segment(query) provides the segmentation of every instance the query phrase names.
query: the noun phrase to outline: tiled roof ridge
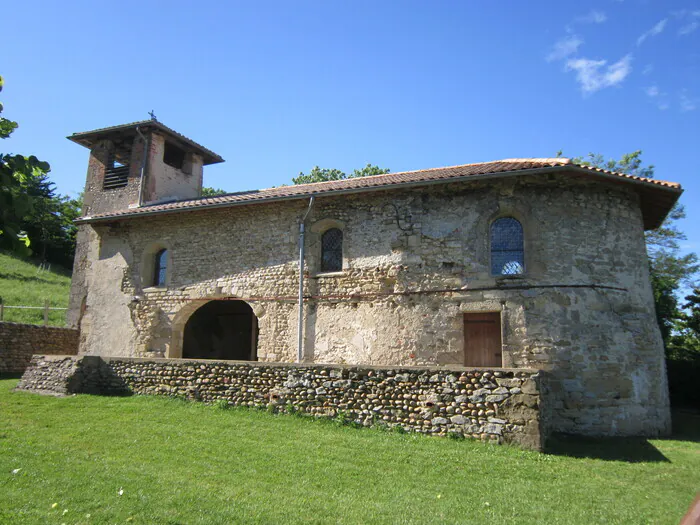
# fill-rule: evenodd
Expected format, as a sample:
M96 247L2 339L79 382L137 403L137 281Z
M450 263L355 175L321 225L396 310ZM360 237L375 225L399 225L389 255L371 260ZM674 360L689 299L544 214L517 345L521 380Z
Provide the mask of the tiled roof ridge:
M78 137L82 135L86 135L119 129L124 128L128 128L133 126L137 126L149 124L156 122L162 125L165 125L154 119L146 119L144 120L131 122L112 126L108 126L80 132L76 132L71 135L71 137Z
M362 178L363 180L380 179L378 178L416 173L431 172L443 170L465 168L475 166L484 166L489 164L510 163L525 163L529 162L540 163L553 166L571 164L571 159L565 158L513 158L509 159L496 160L438 167L387 173L361 177L349 177L345 179L299 184L292 185L297 188L319 185L334 184L345 181ZM265 191L282 187L282 186L261 189L258 191Z
M553 158L514 158L439 167L388 173L362 177L365 181L374 179L389 178L394 176L433 172L443 170L449 170L494 164L508 163L517 164L527 163L542 164L543 167L570 166L631 179L675 188L680 187L679 183L627 174L582 164L574 163L572 159L563 157L555 157ZM286 186L281 186L221 194L215 197L224 197L228 195L237 195L254 192L265 192L271 190L275 190L285 187L293 187L298 189L316 187L336 184L361 178L356 177L331 181L324 181ZM497 173L504 170L497 170L492 173Z
M650 183L661 186L673 188L680 188L680 183L673 182L664 180L638 176L609 170L588 165L573 163L572 161L571 166L592 171L613 175L638 181Z
M313 195L331 195L343 192L359 192L427 184L444 183L476 177L522 172L535 173L545 169L564 168L582 170L604 174L613 178L619 178L655 186L660 189L681 190L680 184L676 183L630 175L578 164L567 158L515 158L492 161L418 170L304 184L283 186L257 190L252 190L199 198L166 202L156 202L131 209L99 214L80 218L79 222L101 219L134 216L171 211L201 209L282 199L304 198Z

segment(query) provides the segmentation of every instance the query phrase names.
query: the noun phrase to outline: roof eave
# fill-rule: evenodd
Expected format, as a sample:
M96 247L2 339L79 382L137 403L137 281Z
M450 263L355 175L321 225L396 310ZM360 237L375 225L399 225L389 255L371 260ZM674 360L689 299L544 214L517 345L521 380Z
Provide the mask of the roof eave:
M333 196L384 191L395 189L428 186L458 182L503 178L519 175L542 174L566 171L574 171L582 175L603 178L618 184L635 185L650 190L660 190L672 197L672 203L660 218L644 223L645 230L657 228L663 221L683 191L680 187L671 187L648 181L625 178L617 175L594 171L575 165L559 165L553 166L513 170L501 172L459 176L446 179L440 179L416 181L376 186L323 191L309 191L308 193L264 198L254 200L214 203L202 206L180 207L148 211L142 211L145 207L140 208L129 214L118 214L95 217L83 217L76 220L76 224L120 221L140 217L192 211L198 211L247 205L262 204L284 201L308 199L312 196Z
M116 126L84 132L74 133L66 138L73 142L89 149L91 148L91 139L122 131L151 128L157 130L167 133L171 139L178 141L195 150L202 157L204 165L210 165L225 162L225 160L219 155L165 125L158 121L142 121L120 126Z
M615 184L627 185L631 184L640 196L640 205L642 209L644 227L644 231L653 230L660 227L684 191L680 185L671 186L655 182L651 179L635 178L628 178L617 174L594 170L576 165L563 166L564 170L574 171L583 175L599 177Z

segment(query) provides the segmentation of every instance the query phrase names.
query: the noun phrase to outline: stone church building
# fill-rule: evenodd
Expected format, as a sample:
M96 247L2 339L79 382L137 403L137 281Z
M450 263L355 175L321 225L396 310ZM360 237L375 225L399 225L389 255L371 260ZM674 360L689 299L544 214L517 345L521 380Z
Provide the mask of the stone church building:
M157 121L149 120L74 134L69 139L91 150L69 308L69 325L80 329L80 353L89 355L419 366L446 365L540 369L551 373L552 421L555 430L588 434L662 434L671 430L663 347L655 316L643 231L658 227L683 191L678 184L615 173L575 164L567 159L513 159L328 182L246 191L202 199L203 166L223 162L223 158Z

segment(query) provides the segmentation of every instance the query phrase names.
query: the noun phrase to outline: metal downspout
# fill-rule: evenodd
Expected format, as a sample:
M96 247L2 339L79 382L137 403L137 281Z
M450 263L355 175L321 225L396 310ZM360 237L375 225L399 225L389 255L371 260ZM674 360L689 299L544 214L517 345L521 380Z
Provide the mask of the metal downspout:
M143 135L138 126L137 125L136 131L143 141L144 147L141 164L140 173L140 181L138 199L138 207L142 206L143 202L143 195L144 179L145 171L148 155L150 148L150 135L148 139Z
M315 197L312 195L309 202L308 208L300 224L299 251L299 280L298 303L298 341L297 362L301 363L303 358L303 306L304 278L305 234L305 222L314 204Z

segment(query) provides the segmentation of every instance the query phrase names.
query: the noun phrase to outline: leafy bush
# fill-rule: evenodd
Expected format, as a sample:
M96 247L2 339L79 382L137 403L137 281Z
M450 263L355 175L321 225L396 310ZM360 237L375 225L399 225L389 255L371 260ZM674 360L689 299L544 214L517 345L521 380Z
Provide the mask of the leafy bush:
M669 359L667 362L667 370L669 387L671 404L675 407L689 407L700 408L700 388L698 388L698 381L700 378L700 361L696 360L679 360Z

